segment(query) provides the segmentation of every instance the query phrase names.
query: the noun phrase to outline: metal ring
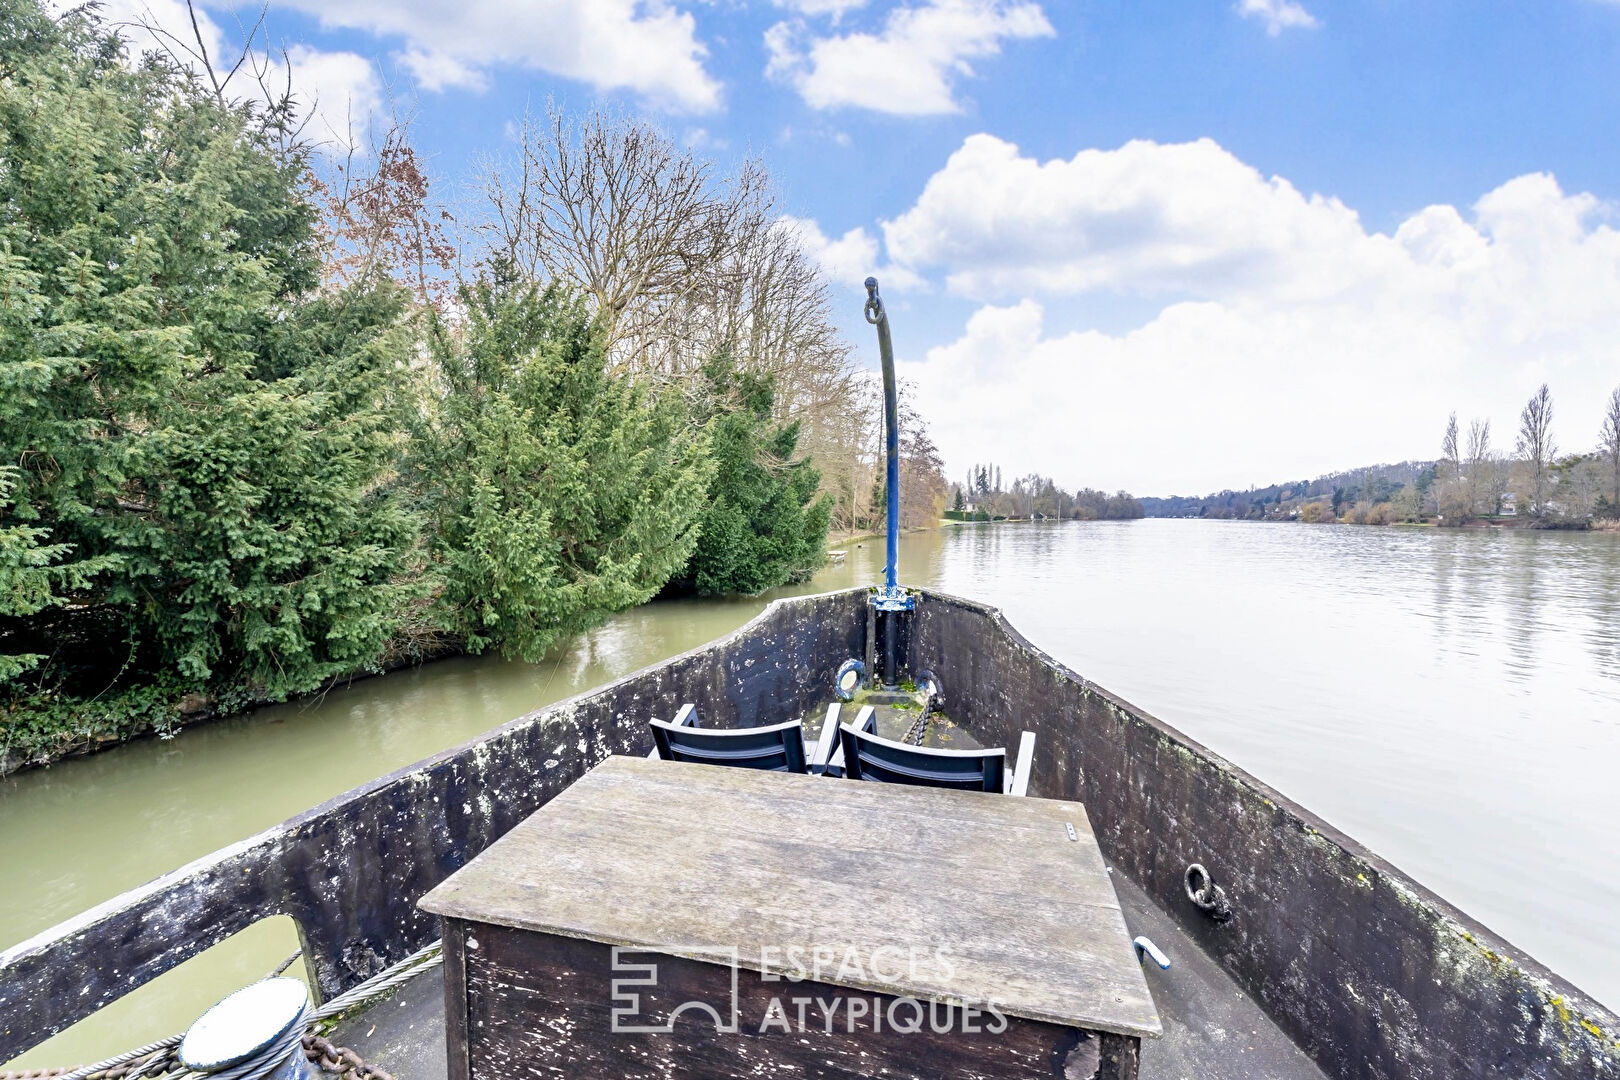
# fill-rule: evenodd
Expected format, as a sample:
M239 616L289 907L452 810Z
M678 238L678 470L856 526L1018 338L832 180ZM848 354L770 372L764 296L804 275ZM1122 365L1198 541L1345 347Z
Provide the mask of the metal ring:
M868 296L863 312L867 322L877 326L885 317L883 304L878 292L878 283L875 277L868 277L864 283Z
M1233 911L1225 890L1214 882L1207 870L1201 864L1193 863L1187 868L1184 885L1189 899L1201 910L1217 923L1225 923L1233 917Z
M834 686L835 695L841 702L850 702L854 696L854 690L845 690L843 684L846 673L854 672L857 676L857 688L860 678L864 677L865 667L862 661L851 658L842 664L835 675Z
M1199 863L1194 863L1188 866L1185 876L1185 889L1190 900L1201 908L1206 908L1212 905L1207 898L1206 891L1211 882L1210 876L1205 868Z
M943 700L943 689L940 679L930 670L925 669L916 675L915 682L919 690L930 696L936 709ZM931 685L932 689L928 689Z

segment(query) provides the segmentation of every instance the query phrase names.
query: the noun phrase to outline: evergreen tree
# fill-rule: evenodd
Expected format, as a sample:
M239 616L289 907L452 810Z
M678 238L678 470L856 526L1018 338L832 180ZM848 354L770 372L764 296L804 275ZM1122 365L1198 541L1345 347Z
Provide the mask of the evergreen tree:
M85 588L93 575L106 567L106 560L63 561L71 550L67 544L41 544L48 530L18 524L0 525L0 617L25 617L62 602L57 592L59 588ZM37 653L10 654L0 653L0 685L35 666L46 657ZM12 506L11 494L16 484L18 469L0 465L0 513Z
M0 345L0 461L16 464L14 505L0 513L0 530L74 555L85 574L63 570L49 598L98 621L87 639L113 643L112 674L167 676L252 698L285 696L376 660L401 597L393 578L412 530L383 482L393 458L398 426L383 391L394 366L402 304L383 282L360 283L342 294L310 300L320 265L313 211L300 189L304 159L281 151L280 117L224 106L187 73L150 57L131 67L117 38L84 9L53 20L33 0L0 0ZM7 623L9 639L38 642L38 622ZM84 675L99 691L107 686L104 669Z
M715 470L700 523L701 532L690 563L674 584L677 589L707 595L740 593L753 594L784 583L806 579L822 563L832 507L831 497L815 498L821 477L806 458L795 460L799 430L798 423L776 425L772 423L773 389L770 378L738 371L728 358L719 358L705 366L702 411L709 427Z
M609 614L649 600L688 562L697 540L698 521L711 472L706 436L691 431L683 403L674 394L652 395L643 385L607 374L602 336L580 301L556 285L513 284L485 277L460 291L465 320L457 329L438 324L432 346L435 385L414 442L411 470L427 520L435 617L473 653L495 646L510 655L536 660L561 638L592 626Z

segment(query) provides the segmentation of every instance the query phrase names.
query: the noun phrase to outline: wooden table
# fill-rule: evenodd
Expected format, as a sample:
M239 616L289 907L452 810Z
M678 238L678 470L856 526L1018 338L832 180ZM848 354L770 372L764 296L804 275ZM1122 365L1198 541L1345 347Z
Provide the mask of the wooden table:
M1159 1035L1159 1021L1084 808L1076 803L879 784L613 756L424 897L420 906L443 917L451 1080L803 1077L1135 1077L1140 1037Z

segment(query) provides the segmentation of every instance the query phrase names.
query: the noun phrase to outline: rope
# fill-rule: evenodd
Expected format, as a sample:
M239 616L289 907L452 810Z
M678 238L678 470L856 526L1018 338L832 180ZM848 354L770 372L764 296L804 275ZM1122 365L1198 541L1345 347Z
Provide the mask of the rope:
M296 950L271 972L267 977L272 978L280 976L295 962L299 959L302 954L302 950Z
M421 973L431 970L443 963L442 941L436 940L375 976L327 1002L314 1015L314 1021L323 1021L382 995Z
M105 1060L73 1069L55 1068L0 1072L0 1080L135 1080L139 1077L184 1080L249 1080L269 1062L284 1060L296 1042L301 1042L306 1058L325 1072L355 1080L393 1080L390 1074L367 1064L351 1049L337 1046L314 1030L321 1023L385 995L412 978L443 964L442 941L436 940L315 1010L306 1009L302 1023L295 1023L272 1049L226 1071L204 1074L185 1069L177 1060L177 1049L184 1036L180 1033ZM275 977L292 965L301 953L294 953L268 977Z
M294 1049L302 1045L305 1030L312 1022L312 1010L307 1004L302 1014L282 1035L270 1043L263 1049L237 1064L208 1073L187 1071L187 1076L207 1077L211 1080L256 1080L269 1074L270 1070L287 1061Z

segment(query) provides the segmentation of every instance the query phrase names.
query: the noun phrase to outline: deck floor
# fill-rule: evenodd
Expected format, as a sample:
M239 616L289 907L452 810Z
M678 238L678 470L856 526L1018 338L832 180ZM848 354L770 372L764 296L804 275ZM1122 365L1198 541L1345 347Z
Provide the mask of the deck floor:
M1324 1075L1265 1015L1208 956L1203 953L1135 886L1116 874L1114 884L1132 934L1146 934L1173 960L1169 972L1148 966L1148 982L1165 1031L1162 1039L1143 1041L1142 1080L1325 1080ZM368 1062L389 1072L398 1080L447 1080L442 968L409 981L394 996L341 1024L331 1037L336 1044L353 1048Z

